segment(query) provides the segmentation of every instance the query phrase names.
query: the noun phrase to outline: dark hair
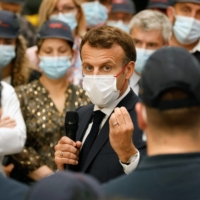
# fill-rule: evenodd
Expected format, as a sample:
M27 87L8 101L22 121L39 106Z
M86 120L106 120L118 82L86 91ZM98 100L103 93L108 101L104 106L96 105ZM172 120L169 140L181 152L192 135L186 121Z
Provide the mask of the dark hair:
M125 65L126 64L131 61L136 61L136 51L134 42L130 35L129 35L123 31L118 28L113 27L104 25L104 26L99 27L91 29L91 30L86 33L82 40L80 48L80 50L81 52L83 47L87 42L90 46L95 47L97 47L109 49L110 48L115 44L117 44L122 47L123 51L124 49L125 57L123 61Z
M147 114L148 120L152 126L158 128L156 129L160 129L161 126L162 128L163 129L175 129L177 128L181 130L191 130L200 127L200 106L197 106L193 107L188 107L176 109L164 110L155 109L155 108L146 107ZM160 100L177 100L184 99L188 98L188 93L178 89L173 89L165 92L161 95Z

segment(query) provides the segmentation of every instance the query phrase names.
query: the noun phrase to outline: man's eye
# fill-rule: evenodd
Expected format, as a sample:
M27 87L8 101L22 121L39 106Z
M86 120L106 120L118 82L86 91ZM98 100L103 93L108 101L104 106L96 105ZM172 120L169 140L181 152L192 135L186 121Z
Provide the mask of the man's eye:
M149 44L149 47L153 48L154 47L157 45L153 44Z
M187 13L188 11L189 13L189 9L187 8L183 8L183 12Z
M135 44L139 44L141 42L138 40L134 40L134 41Z
M84 68L88 71L92 71L93 68L90 66L88 66Z
M110 71L111 67L109 66L104 66L104 70L106 71Z

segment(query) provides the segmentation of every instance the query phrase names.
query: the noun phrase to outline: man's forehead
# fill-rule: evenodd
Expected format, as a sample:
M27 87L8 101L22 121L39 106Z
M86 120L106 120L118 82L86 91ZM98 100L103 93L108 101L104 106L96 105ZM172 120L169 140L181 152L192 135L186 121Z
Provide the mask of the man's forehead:
M132 29L131 34L131 36L134 37L139 37L144 38L142 37L153 38L158 38L158 36L163 37L162 34L162 30L157 29L147 30L143 29L142 27L136 26Z
M115 43L111 46L109 47L103 47L99 45L93 46L88 43L90 42L86 42L83 46L81 52L82 53L93 53L93 51L97 51L101 52L103 51L108 52L108 51L110 52L115 51L119 51L121 49L123 52L123 49L119 44Z
M83 45L81 53L82 60L85 61L92 59L95 61L95 59L104 60L104 59L108 61L111 60L121 59L123 58L125 54L121 46L117 44L113 44L110 48L105 48L97 46L98 47L92 47L87 43Z

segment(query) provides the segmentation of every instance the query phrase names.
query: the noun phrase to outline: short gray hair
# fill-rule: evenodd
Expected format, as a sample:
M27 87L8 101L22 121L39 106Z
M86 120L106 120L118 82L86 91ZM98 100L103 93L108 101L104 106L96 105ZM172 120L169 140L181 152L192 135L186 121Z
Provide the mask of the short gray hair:
M146 31L155 30L160 30L162 31L162 35L165 43L168 43L170 39L172 32L172 25L170 21L167 17L167 16L162 13L158 11L150 10L145 10L138 13L138 14L133 17L129 25L130 30L131 32L134 27L139 27L144 30Z

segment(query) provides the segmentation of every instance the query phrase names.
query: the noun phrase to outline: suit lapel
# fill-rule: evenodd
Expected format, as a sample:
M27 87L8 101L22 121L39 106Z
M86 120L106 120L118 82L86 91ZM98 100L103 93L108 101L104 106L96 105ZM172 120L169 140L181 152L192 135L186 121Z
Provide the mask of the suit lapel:
M76 137L76 141L82 141L84 135L86 131L91 120L92 115L93 113L94 105L92 105L86 110L88 111L84 112L82 116L79 116L80 119L82 119L79 124L79 127L77 131Z
M81 171L85 172L91 163L103 146L109 138L109 122L110 116L107 121L105 123L99 134L94 143L90 151L83 167L83 170ZM133 109L136 103L139 99L138 98L131 89L131 90L128 94L117 106L118 107L125 107L128 111Z

